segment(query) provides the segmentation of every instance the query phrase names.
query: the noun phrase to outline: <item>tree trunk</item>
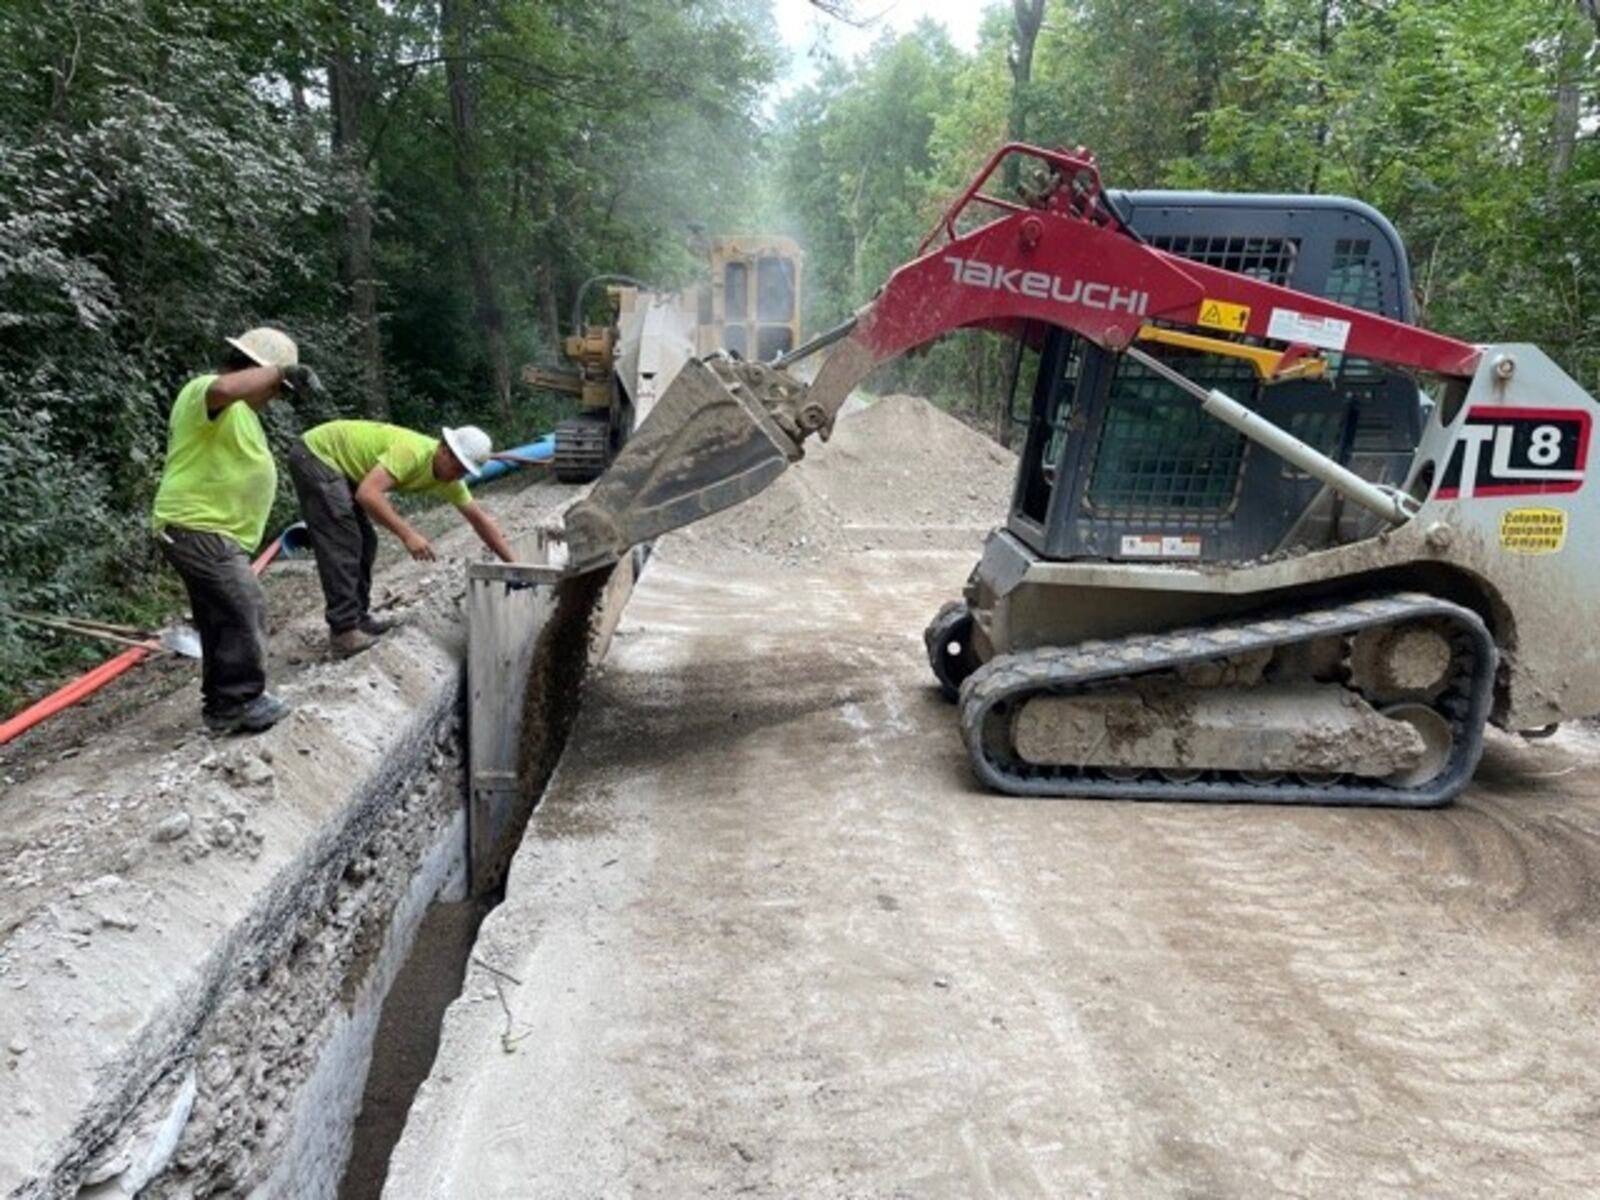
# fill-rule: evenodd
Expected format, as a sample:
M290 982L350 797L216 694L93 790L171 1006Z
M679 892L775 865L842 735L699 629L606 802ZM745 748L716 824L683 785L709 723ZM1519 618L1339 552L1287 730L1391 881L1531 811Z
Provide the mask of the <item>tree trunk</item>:
M441 0L439 7L440 34L444 50L452 136L453 172L464 206L460 225L477 317L489 363L493 393L502 419L510 420L511 373L504 318L496 275L482 224L485 212L482 200L478 160L477 91L470 66L476 0Z
M349 35L356 25L348 4L341 4L342 35L329 57L327 68L331 123L331 146L334 165L348 198L340 260L341 279L346 289L357 328L365 397L364 412L378 419L387 419L388 412L381 339L378 318L377 288L372 259L373 211L361 132L363 113L372 93L371 81L364 63L352 48Z
M536 295L545 331L547 348L552 362L560 362L562 335L560 321L560 309L556 286L555 270L552 265L553 260L545 260L535 267Z
M1013 81L1008 133L1010 142L1026 141L1033 56L1044 13L1045 0L1013 0L1014 22L1013 44L1009 58ZM1004 183L1007 193L1014 193L1020 181L1020 163L1014 155L1004 165Z
M1018 142L1027 141L1033 55L1044 16L1045 0L1013 0L1014 26L1012 48L1008 59L1013 81L1007 140ZM994 422L995 438L1003 446L1009 445L1008 394L999 394L995 397ZM1020 183L1020 160L1014 154L1004 162L1003 179L1005 193L1014 196ZM986 354L980 365L980 375L986 387L990 374Z
M1585 66L1596 39L1600 34L1600 0L1577 0L1578 16L1588 18L1592 25L1592 29L1580 29L1575 21L1564 21L1557 46L1555 108L1552 116L1550 178L1552 186L1559 184L1571 167L1580 129L1582 110L1582 86L1587 80Z
M1327 88L1328 58L1330 50L1330 28L1332 0L1323 0L1319 19L1318 42L1318 76L1314 86L1314 94L1318 117L1318 123L1314 139L1315 151L1311 175L1306 189L1309 194L1318 194L1323 161L1331 132L1329 120Z

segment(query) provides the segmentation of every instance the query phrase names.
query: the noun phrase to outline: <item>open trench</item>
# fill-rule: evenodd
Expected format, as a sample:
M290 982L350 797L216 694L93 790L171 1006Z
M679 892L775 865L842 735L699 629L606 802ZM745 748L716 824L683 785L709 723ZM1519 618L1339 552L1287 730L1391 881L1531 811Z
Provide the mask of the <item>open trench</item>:
M383 1192L390 1156L404 1129L413 1096L432 1070L446 1008L459 996L480 923L504 897L504 879L523 831L557 765L578 710L583 682L596 648L596 626L605 622L606 573L589 573L558 584L551 616L538 632L531 652L521 714L500 714L518 730L519 789L513 811L489 860L475 864L477 874L464 894L442 893L428 908L417 927L409 952L393 975L368 1052L366 1082L351 1133L350 1153L338 1188L339 1200L376 1200ZM458 780L458 798L467 800L465 780ZM465 854L468 840L457 843Z
M324 830L314 859L277 890L247 925L234 931L235 950L187 1007L187 1028L172 1036L139 1095L108 1099L92 1128L80 1127L80 1151L11 1194L31 1197L378 1196L414 1092L432 1068L443 1012L459 992L479 922L500 900L505 870L567 738L587 668L604 651L595 634L607 621L601 607L625 603L626 590L602 589L603 575L557 585L555 601L533 636L522 712L499 715L515 723L520 762L517 793L498 833L493 859L470 860L465 666L419 709L378 777L355 784L364 793L340 809L339 827Z
M109 1092L79 1126L76 1150L13 1196L82 1196L332 1195L342 1170L382 1005L432 904L464 896L464 815L460 801L462 723L456 686L420 711L380 775L359 785L361 793L321 835L310 859L274 887L250 918L229 930L227 951L208 963L202 986L172 1014L170 1026L142 1040L155 1083L132 1096Z

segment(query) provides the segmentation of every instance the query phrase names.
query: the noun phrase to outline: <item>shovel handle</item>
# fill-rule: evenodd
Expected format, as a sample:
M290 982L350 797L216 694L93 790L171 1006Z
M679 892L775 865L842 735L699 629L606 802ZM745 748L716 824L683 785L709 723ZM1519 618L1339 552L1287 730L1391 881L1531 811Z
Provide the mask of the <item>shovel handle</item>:
M139 640L65 621L35 615L13 612L17 618L40 626L146 650L152 653L166 654L171 652L152 639Z

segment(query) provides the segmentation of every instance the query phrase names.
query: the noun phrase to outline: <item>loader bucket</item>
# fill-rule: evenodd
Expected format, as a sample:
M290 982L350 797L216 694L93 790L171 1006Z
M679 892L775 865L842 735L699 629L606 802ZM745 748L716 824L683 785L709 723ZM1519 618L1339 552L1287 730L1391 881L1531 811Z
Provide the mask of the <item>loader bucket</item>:
M587 571L614 561L631 547L755 496L801 455L799 449L752 395L742 388L729 389L711 368L696 359L685 365L585 499L574 505L567 514L565 536L569 551L569 570Z

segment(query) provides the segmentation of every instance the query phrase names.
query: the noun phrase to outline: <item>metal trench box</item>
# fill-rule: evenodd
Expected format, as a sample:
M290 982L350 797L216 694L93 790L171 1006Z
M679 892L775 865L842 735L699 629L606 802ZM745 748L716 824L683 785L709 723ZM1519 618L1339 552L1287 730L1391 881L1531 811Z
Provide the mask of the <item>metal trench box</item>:
M469 783L467 832L470 889L479 896L497 887L516 848L517 834L537 802L545 780L524 777L523 760L530 706L547 707L542 690L558 686L572 694L551 698L557 705L577 705L577 679L551 679L543 664L553 657L544 643L551 637L584 637L588 647L579 663L580 672L602 660L649 551L643 545L622 558L583 614L563 614L562 629L550 628L558 613L561 585L576 579L565 571L565 547L560 528L541 528L515 546L523 562L469 564L467 574L467 710Z

